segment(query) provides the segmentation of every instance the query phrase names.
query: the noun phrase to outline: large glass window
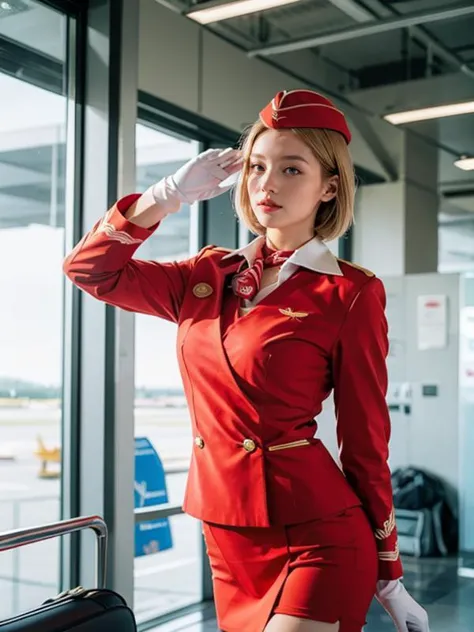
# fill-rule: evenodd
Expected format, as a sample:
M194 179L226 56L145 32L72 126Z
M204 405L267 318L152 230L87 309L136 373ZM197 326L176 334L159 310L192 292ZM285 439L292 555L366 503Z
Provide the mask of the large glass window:
M62 337L63 281L61 265L64 254L65 192L65 151L67 96L63 90L65 73L63 61L66 57L66 16L31 0L0 4L0 221L0 531L52 522L60 518L60 468L62 424ZM59 584L59 540L50 541L4 553L0 556L0 620L30 608L58 592Z
M165 473L167 500L174 504L182 503L192 444L189 415L184 396L175 351L176 325L154 317L136 315L135 387L135 436L149 440L158 454ZM171 535L171 542L166 543L166 537L161 538L159 543L141 550L135 561L135 612L139 621L155 617L202 600L202 567L199 522L186 515L178 515L163 523L164 531ZM199 152L199 143L162 132L139 123L136 130L137 154L137 190L142 191L164 176L169 175ZM195 210L184 204L178 213L168 216L154 235L137 250L136 257L164 261L185 259L193 254L190 239ZM135 480L142 493L135 495L142 499L147 481Z

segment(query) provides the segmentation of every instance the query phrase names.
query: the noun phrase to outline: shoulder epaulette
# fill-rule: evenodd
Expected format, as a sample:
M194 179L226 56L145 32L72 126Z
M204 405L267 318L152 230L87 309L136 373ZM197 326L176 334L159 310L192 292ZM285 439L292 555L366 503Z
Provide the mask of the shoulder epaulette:
M364 273L366 275L370 277L376 276L375 275L375 273L367 269L352 262L341 259L337 259L339 261L357 269Z

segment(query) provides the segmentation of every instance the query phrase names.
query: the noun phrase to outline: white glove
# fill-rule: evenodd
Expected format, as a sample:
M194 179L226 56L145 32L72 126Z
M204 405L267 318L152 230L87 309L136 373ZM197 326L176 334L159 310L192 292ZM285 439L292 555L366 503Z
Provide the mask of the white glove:
M400 580L391 580L393 581L379 580L377 584L376 598L391 617L395 625L397 632L429 632L429 624L427 612L411 597Z
M203 152L180 167L175 174L164 178L150 188L155 202L168 213L173 213L179 210L180 206L183 202L190 204L200 200L210 199L219 195L230 189L233 183L224 183L230 176L238 172L242 167L241 151L230 148L225 149L210 149Z

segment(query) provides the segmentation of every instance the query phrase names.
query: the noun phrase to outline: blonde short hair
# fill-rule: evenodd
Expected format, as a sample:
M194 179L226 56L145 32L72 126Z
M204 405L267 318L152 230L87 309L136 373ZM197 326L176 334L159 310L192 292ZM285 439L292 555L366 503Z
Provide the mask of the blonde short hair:
M341 134L331 130L307 128L291 128L292 132L308 146L322 167L324 177L328 178L337 174L339 179L336 197L328 202L321 202L316 214L314 230L317 237L324 241L330 241L344 235L353 222L355 187L355 180L353 163L345 140ZM234 193L234 206L239 217L253 234L265 235L265 229L258 221L251 207L247 186L247 182L250 170L249 157L253 146L258 137L268 129L259 119L243 135L241 141L241 147L244 157L244 165Z

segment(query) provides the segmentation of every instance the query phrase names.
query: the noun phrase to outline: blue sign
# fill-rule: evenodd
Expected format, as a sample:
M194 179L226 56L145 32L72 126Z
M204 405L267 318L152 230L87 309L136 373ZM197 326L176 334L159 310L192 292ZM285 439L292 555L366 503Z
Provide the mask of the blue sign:
M135 438L135 473L134 494L135 508L140 508L158 505L169 502L163 465L152 443L146 438ZM160 519L137 523L135 530L135 558L172 548L172 539L170 526L168 517Z

